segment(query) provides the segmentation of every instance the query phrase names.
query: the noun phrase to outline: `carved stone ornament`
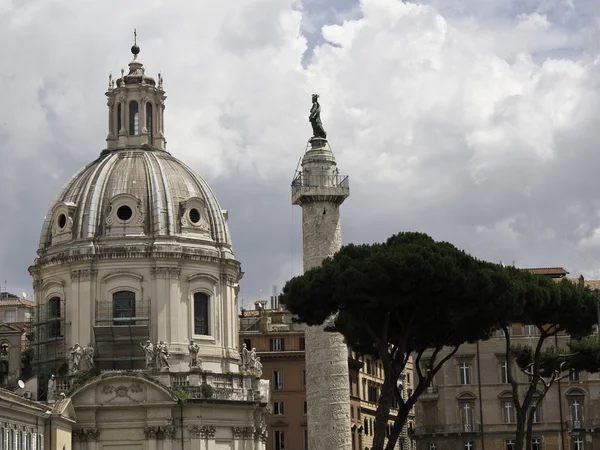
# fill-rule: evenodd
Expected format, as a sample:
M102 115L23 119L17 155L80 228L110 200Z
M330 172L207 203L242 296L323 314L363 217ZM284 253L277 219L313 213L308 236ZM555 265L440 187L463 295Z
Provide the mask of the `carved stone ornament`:
M240 439L244 433L244 427L232 427L233 435L235 439Z
M201 436L201 427L197 425L193 425L188 427L188 430L192 438L200 438Z
M175 425L170 425L165 427L161 427L164 437L164 439L173 439L175 435L176 431L176 429Z
M99 440L100 430L101 429L95 428L93 429L86 429L86 433L88 441L97 441Z
M212 426L201 426L200 433L201 433L201 437L214 438L216 431L216 427L211 425Z
M156 439L158 428L157 426L147 426L149 427L145 427L144 432L146 439Z
M154 279L179 279L181 272L180 268L168 267L156 267L151 269L151 277Z
M244 434L245 438L250 439L254 439L255 434L256 430L255 431L254 427L245 427L244 430Z

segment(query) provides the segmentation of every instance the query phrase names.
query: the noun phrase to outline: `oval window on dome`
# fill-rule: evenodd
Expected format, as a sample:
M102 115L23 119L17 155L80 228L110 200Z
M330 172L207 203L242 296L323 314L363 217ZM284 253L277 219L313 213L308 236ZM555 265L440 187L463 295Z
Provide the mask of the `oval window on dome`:
M131 219L133 212L131 208L127 205L121 205L117 210L117 216L121 221L125 222Z
M191 208L193 209L190 209L189 214L190 221L195 224L199 222L201 217L200 214L199 210L195 208Z
M66 225L67 221L66 215L64 214L60 214L58 217L57 223L60 229L64 229Z

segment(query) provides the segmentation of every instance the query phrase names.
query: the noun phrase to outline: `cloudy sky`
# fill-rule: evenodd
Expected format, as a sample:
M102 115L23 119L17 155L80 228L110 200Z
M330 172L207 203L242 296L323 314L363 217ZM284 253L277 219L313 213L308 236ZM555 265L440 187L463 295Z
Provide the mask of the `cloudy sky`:
M169 151L199 172L212 186L223 207L229 210L234 249L245 270L241 296L247 306L301 270L301 210L290 205L290 181L312 131L307 120L311 92L320 93L324 124L341 172L351 176L351 195L342 208L343 242L374 242L400 231L417 230L451 242L481 258L526 266L564 266L574 276L600 277L600 3L595 0L327 0L126 1L0 0L0 283L13 292L33 292L27 269L34 259L44 215L65 182L79 168L94 159L105 146L106 129L105 90L110 72L116 75L129 62L133 28L137 28L142 60L151 76L161 71L168 96L165 129Z

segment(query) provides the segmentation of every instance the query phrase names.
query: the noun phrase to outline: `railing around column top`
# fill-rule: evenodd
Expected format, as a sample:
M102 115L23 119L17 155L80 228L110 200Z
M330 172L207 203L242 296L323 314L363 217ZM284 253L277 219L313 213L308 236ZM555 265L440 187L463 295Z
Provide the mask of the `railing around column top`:
M346 175L306 175L300 172L294 179L291 184L292 190L292 196L302 188L319 187L334 187L338 188L349 189L349 177Z

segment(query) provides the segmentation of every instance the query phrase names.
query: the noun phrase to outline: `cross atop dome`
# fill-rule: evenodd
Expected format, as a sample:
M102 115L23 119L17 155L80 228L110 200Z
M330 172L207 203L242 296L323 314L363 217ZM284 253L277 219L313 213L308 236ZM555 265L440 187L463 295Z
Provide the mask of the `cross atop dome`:
M126 74L121 68L121 77L115 81L109 74L109 84L107 93L109 112L109 131L107 136L108 150L140 147L164 150L166 146L166 142L163 132L164 123L163 118L165 93L162 87L163 81L161 74L158 74L158 83L151 77L146 75L144 65L138 58L141 49L137 44L137 31L134 29L134 45L130 48L134 58L128 65L130 71Z

